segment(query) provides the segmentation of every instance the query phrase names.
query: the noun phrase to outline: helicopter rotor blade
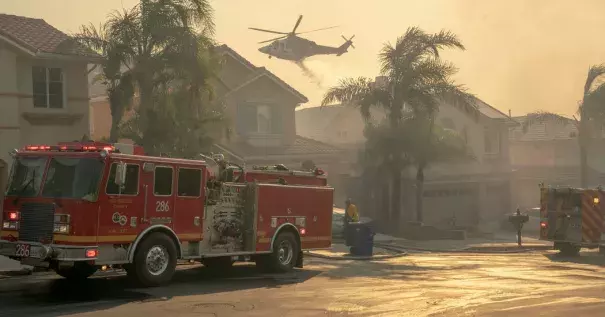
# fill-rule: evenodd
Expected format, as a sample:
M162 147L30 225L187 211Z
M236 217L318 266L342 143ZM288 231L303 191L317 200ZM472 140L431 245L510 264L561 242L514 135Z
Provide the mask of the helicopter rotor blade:
M355 36L354 34L351 38L347 39L345 36L341 35L342 38L348 43L350 43L350 48L351 46L354 50L355 48L355 47L352 42L352 40Z
M275 38L259 42L257 43L260 44L266 43L268 42L272 42L276 40L282 39L288 37L286 36L282 36Z
M249 29L258 31L270 33L277 34L286 35L290 33L285 32L281 32L269 30L262 29L249 27Z
M303 15L300 15L296 23L292 32L290 33L296 34L296 31L300 24L303 17Z
M336 28L340 26L330 26L332 27L327 27L313 30L302 32L296 33L299 34L305 34L314 32L319 31L330 29Z

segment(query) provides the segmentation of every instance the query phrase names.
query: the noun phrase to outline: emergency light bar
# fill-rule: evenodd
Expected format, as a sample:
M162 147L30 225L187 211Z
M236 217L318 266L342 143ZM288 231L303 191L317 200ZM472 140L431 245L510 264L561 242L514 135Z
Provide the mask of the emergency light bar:
M111 152L115 152L116 150L114 146L108 145L75 145L77 144L61 145L62 144L54 146L42 145L31 145L25 146L23 150L28 151L49 151L72 152L90 152L103 151L103 150Z
M145 155L143 147L138 145L118 143L90 142L59 142L58 145L27 145L21 150L26 151L47 151L70 152L99 152L103 151L136 155Z

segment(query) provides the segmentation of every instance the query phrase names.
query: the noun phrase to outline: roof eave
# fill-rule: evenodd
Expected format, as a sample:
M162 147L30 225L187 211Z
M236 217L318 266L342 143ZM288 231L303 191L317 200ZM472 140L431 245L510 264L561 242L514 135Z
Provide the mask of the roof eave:
M2 40L6 42L10 45L16 48L26 54L32 57L36 55L36 52L17 42L6 36L2 34L0 34L0 40Z
M55 59L64 60L79 61L91 63L99 63L103 61L103 57L99 56L74 55L70 54L61 54L42 52L38 52L33 56L40 59Z

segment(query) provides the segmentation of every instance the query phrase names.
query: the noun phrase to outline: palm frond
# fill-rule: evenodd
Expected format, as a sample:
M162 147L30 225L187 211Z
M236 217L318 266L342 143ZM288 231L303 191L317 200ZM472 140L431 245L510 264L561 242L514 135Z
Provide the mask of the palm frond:
M339 102L347 104L348 103L355 103L361 100L371 89L370 84L372 83L371 79L363 77L357 78L349 78L341 79L337 85L331 88L325 93L320 106L327 106Z
M584 95L588 95L589 94L598 78L605 74L605 64L601 64L599 65L594 65L590 67L587 76L584 88Z

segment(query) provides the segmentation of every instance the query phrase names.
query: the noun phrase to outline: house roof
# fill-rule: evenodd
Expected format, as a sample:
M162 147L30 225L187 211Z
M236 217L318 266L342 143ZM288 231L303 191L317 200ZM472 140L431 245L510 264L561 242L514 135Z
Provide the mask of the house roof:
M525 142L536 141L568 140L577 138L578 130L574 120L567 118L569 120L565 123L550 121L540 122L536 122L526 127L525 131L522 124L527 121L527 116L517 116L512 118L521 124L520 125L512 129L510 135L510 139L516 141L523 141Z
M308 137L313 139L322 137L326 129L341 112L345 107L341 105L329 105L331 106L314 107L297 110L295 113L296 127L297 132L303 136Z
M310 155L333 154L339 153L340 149L322 142L303 137L297 135L293 143L288 145L269 147L265 147L253 146L244 142L225 144L218 144L218 146L244 159L253 157L278 156L295 156Z
M42 19L31 18L13 15L4 14L0 14L0 38L4 37L15 44L35 55L42 53L58 55L66 55L86 57L99 58L100 56L78 43L71 37L50 25Z
M496 108L488 104L482 100L476 97L473 98L477 101L476 102L477 110L484 115L489 118L496 119L511 119L510 117L502 112Z
M307 97L289 85L277 76L265 68L256 66L239 54L234 50L225 44L220 45L215 48L220 54L228 54L235 58L235 59L249 68L257 72L256 76L253 80L249 81L246 85L251 83L263 76L265 76L273 80L279 85L283 87L290 92L295 96L300 99L301 103L305 103L309 101Z

